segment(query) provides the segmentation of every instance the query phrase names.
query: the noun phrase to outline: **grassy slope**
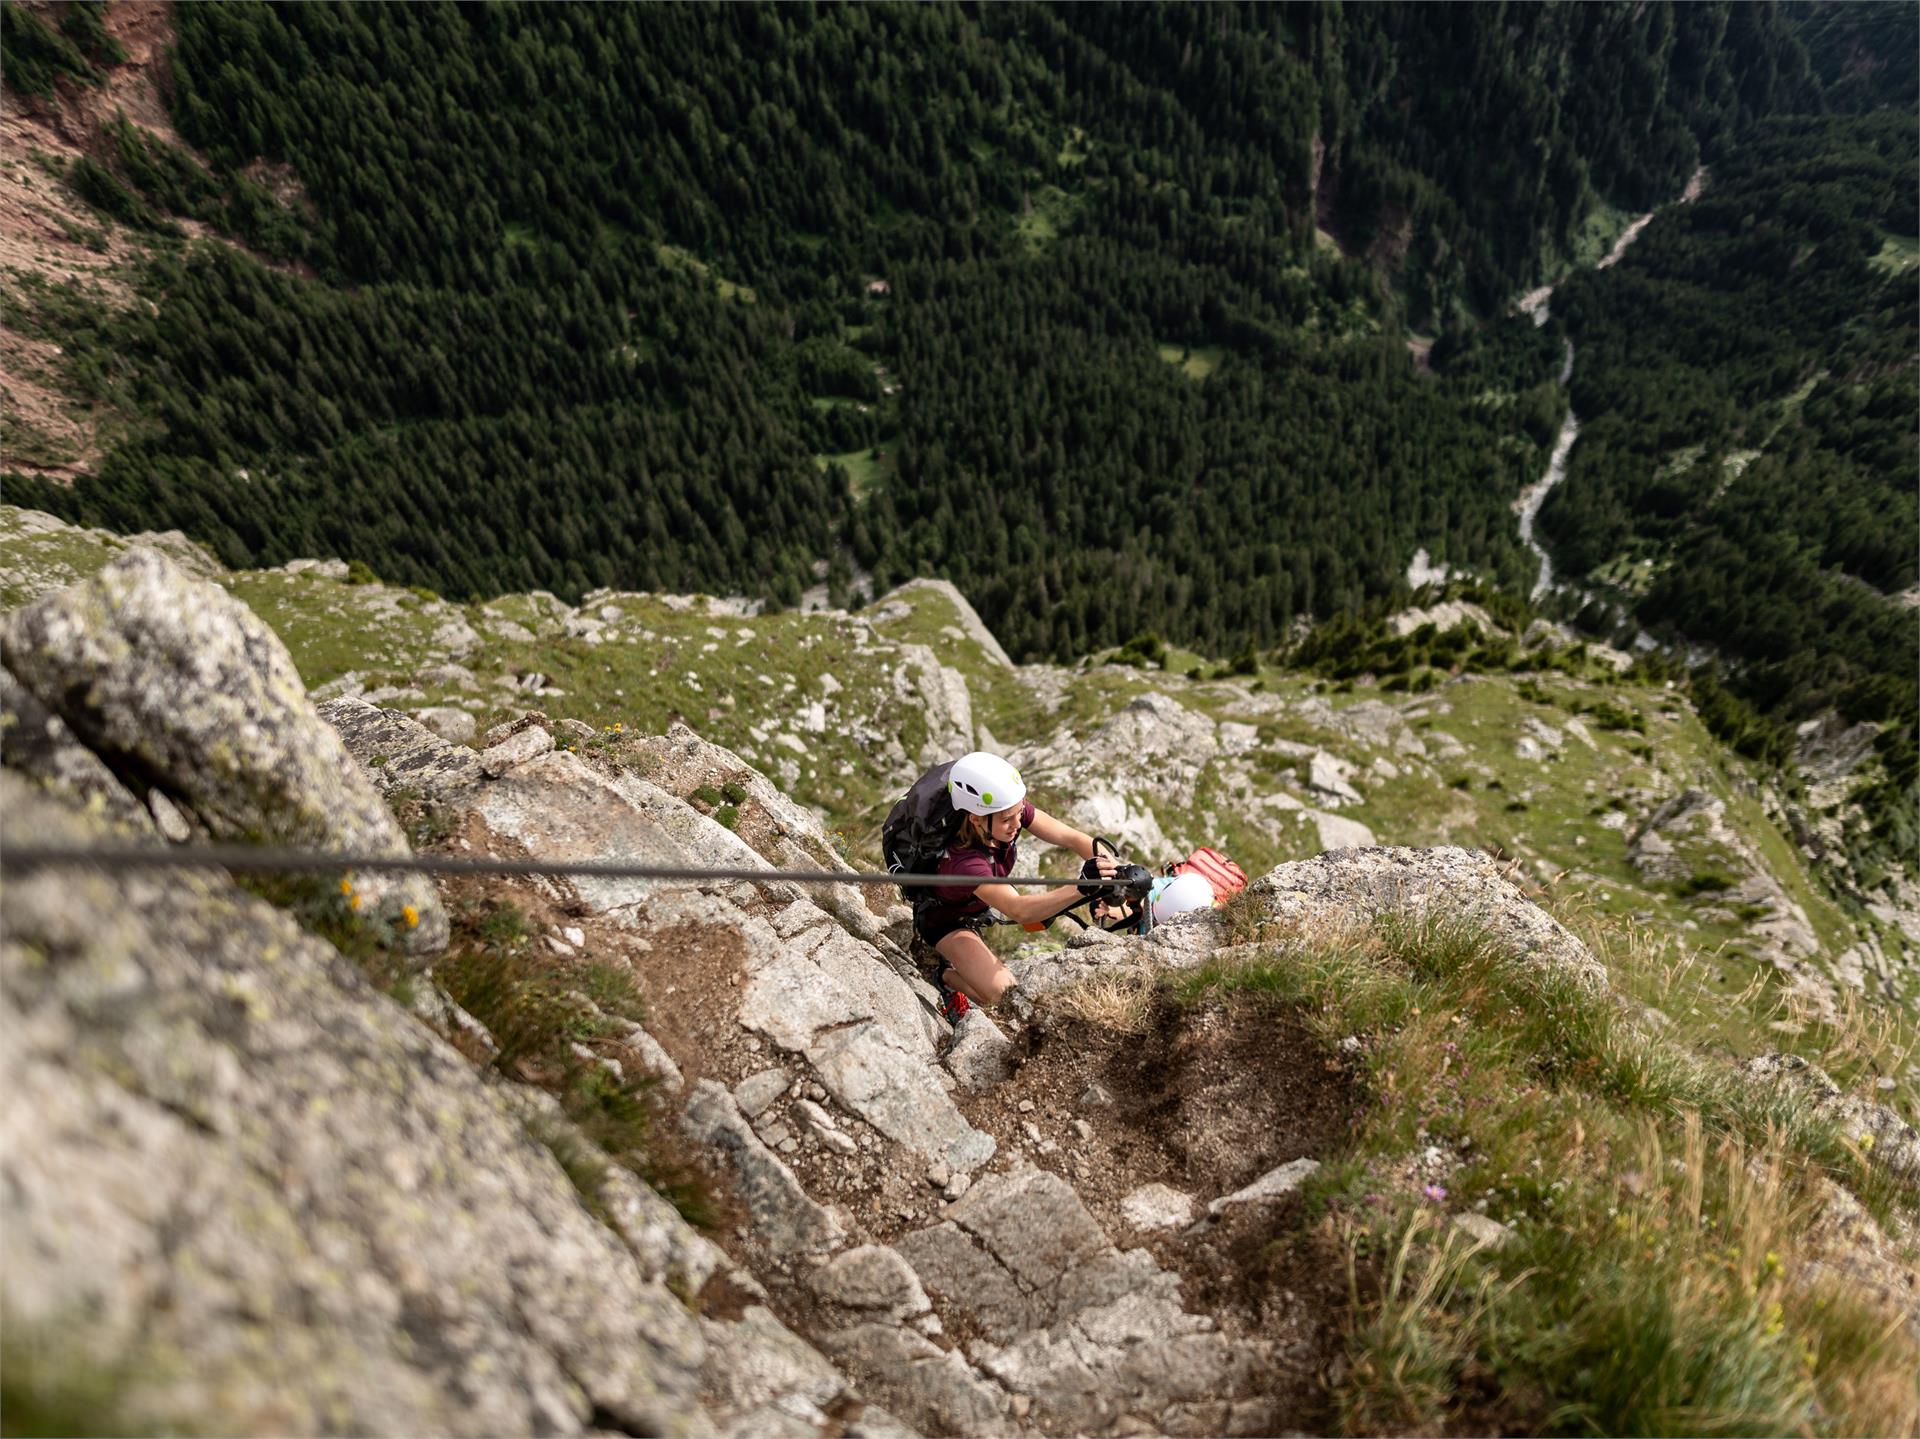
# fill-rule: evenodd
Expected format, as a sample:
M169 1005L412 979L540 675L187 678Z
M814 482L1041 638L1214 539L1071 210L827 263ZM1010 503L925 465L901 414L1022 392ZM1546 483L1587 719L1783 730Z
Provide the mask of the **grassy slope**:
M899 788L900 741L911 756L926 737L925 719L894 691L896 646L923 643L968 680L977 721L1009 749L1068 730L1084 738L1140 694L1159 691L1217 719L1248 718L1249 698L1293 703L1319 695L1339 709L1367 699L1407 700L1365 686L1346 694L1311 676L1274 670L1226 683L1108 665L1059 672L1056 710L968 638L950 604L935 591L914 591L903 606L867 612L865 625L839 615L713 616L650 596L604 596L581 614L615 606L619 639L601 643L563 632L552 604L530 595L459 608L420 592L273 570L227 575L221 582L280 633L312 689L354 674L384 702L406 709L445 704L471 711L481 731L536 706L553 717L656 733L678 719L754 764L873 859L879 819ZM1387 844L1463 844L1502 849L1521 863L1549 903L1671 935L1686 981L1643 994L1701 1041L1738 1053L1774 1046L1820 1049L1822 1027L1782 1011L1778 977L1749 941L1745 921L1715 896L1650 885L1628 862L1627 832L1601 823L1613 807L1640 818L1661 794L1693 786L1725 800L1729 824L1759 852L1790 898L1805 910L1828 956L1854 943L1854 923L1810 878L1803 858L1762 812L1749 766L1711 739L1683 700L1666 691L1555 672L1545 676L1463 675L1424 694L1415 732L1452 735L1467 753L1432 763L1432 774L1280 707L1258 717L1258 745L1239 760L1216 760L1202 772L1192 806L1174 807L1139 791L1174 841L1219 845L1253 874L1322 849L1312 822L1253 808L1254 797L1286 788L1308 800L1301 761L1274 748L1280 741L1322 747L1352 764L1365 802L1340 810ZM97 569L125 542L92 532L21 535L15 511L0 510L0 607L15 604L46 577L64 582ZM1594 746L1569 736L1552 759L1523 760L1514 747L1530 718L1562 729L1576 706L1604 701L1637 715L1645 734L1584 720ZM452 621L470 624L485 642L461 661L474 681L429 674L450 655L435 632ZM533 640L501 638L488 627L502 619L526 627ZM824 731L805 727L808 707L832 699ZM515 676L546 675L545 694L512 686ZM1700 869L1726 868L1722 856L1698 855Z

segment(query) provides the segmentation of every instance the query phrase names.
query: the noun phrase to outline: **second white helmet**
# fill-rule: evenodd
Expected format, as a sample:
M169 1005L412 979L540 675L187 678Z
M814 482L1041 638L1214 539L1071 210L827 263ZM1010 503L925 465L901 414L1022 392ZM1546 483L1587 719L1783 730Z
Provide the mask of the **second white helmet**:
M1196 873L1184 873L1171 879L1158 881L1151 900L1155 921L1163 922L1185 913L1214 907L1215 896L1211 885L1204 876Z
M957 810L979 815L993 814L1018 804L1025 798L1026 788L1017 770L1001 757L985 752L972 752L955 761L949 775L948 788L949 797Z

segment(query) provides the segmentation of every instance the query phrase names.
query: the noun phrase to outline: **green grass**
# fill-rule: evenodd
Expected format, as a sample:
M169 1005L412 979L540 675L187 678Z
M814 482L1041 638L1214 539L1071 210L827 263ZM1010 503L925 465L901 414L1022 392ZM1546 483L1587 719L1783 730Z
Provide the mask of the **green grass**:
M887 449L886 444L833 455L816 455L815 460L822 470L833 464L840 464L848 472L850 491L856 498L862 498L884 483L893 473L893 463L890 456L882 459L874 459L874 448Z
M537 1085L557 1098L569 1124L534 1121L532 1135L551 1149L591 1212L606 1218L599 1193L609 1164L625 1167L670 1199L690 1221L704 1224L711 1218L711 1201L696 1179L656 1153L653 1081L628 1062L617 1075L597 1058L618 1060L617 1047L627 1025L645 1017L632 973L614 962L561 958L539 951L529 918L514 903L467 898L453 904L454 939L435 965L436 980L455 1003L486 1027L496 1046L493 1054L470 1056L512 1078ZM462 1032L447 1036L458 1046L471 1042Z
M1013 217L1015 232L1030 252L1036 252L1073 227L1081 206L1080 199L1053 185L1041 185L1029 193L1029 208Z
M1920 265L1920 237L1890 234L1886 234L1880 251L1870 259L1869 264L1891 275L1899 275Z
M747 303L754 303L757 297L752 289L718 276L709 265L684 249L661 242L657 247L658 257L664 266L691 274L703 282L711 284L720 298L727 301L738 300Z
M1191 380L1204 381L1218 368L1226 354L1225 348L1217 346L1202 346L1196 347L1173 344L1158 344L1155 349L1161 360L1176 367Z
M1251 961L1215 962L1167 984L1189 1006L1247 993L1300 1015L1328 1049L1355 1037L1368 1108L1350 1152L1331 1161L1310 1187L1310 1223L1329 1217L1378 1292L1358 1299L1335 1401L1344 1432L1445 1432L1490 1421L1501 1429L1616 1434L1909 1432L1920 1412L1915 1338L1833 1284L1789 1282L1812 1259L1813 1198L1822 1179L1846 1182L1883 1213L1903 1204L1854 1143L1792 1095L1743 1085L1726 1065L1634 1020L1611 997L1506 949L1468 922L1388 916L1372 926L1264 926L1251 902L1239 905L1235 938L1264 946ZM1512 1241L1497 1250L1474 1250L1448 1218L1471 1209L1510 1226ZM1611 970L1662 974L1662 955L1631 938L1606 950ZM1407 1157L1436 1147L1455 1161L1432 1181L1408 1177Z

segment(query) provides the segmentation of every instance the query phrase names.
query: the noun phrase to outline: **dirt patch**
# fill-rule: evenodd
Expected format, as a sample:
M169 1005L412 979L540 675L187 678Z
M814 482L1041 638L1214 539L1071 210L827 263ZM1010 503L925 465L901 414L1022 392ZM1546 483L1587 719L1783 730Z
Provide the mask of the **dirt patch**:
M962 1103L973 1123L1073 1181L1092 1212L1118 1237L1134 1233L1120 1210L1121 1199L1144 1184L1161 1183L1206 1201L1232 1191L1292 1159L1332 1155L1344 1145L1356 1119L1361 1098L1343 1064L1323 1050L1295 1017L1246 999L1186 1012L1161 995L1141 1036L1122 1034L1073 1018L1042 1013L1020 1038L1027 1052L1015 1077L995 1090Z
M1309 1223L1298 1198L1232 1207L1207 1227L1137 1228L1122 1208L1129 1193L1156 1183L1192 1196L1195 1219L1216 1199L1295 1159L1336 1157L1349 1143L1364 1102L1356 1081L1338 1057L1322 1049L1296 1015L1246 997L1196 1010L1182 1010L1163 994L1155 999L1144 1034L1128 1035L1045 1010L1019 1039L1027 1051L1016 1076L998 1089L961 1101L973 1124L996 1135L1007 1158L1017 1155L1066 1177L1116 1245L1147 1248L1162 1267L1180 1276L1186 1307L1213 1315L1226 1333L1268 1341L1276 1358L1270 1391L1296 1406L1310 1432L1321 1419L1326 1393L1323 1377L1338 1351L1350 1296L1343 1249L1325 1223Z

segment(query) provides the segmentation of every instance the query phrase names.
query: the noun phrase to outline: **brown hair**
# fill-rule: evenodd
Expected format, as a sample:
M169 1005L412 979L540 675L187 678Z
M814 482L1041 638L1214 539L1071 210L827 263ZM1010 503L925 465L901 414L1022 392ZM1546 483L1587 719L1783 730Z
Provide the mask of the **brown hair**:
M986 817L969 812L964 815L959 837L964 846L991 850L993 846L990 820Z

